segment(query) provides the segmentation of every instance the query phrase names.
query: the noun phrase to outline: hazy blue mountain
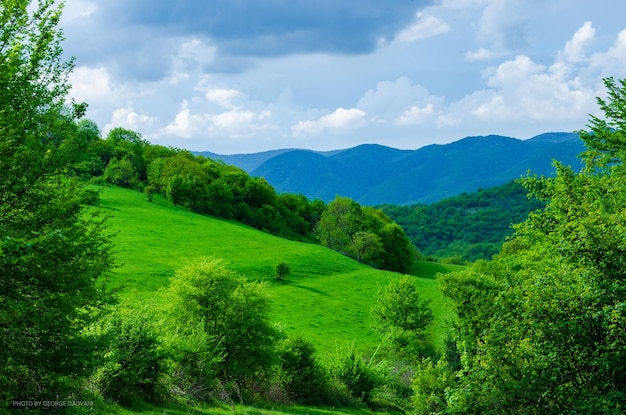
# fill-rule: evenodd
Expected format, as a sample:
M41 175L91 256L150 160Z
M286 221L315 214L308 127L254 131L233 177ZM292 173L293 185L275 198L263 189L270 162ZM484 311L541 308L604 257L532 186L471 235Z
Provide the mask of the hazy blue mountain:
M466 192L499 185L520 177L529 171L541 175L553 175L552 159L556 159L577 169L582 167L577 157L585 148L576 133L547 133L525 140L495 135L464 138L455 142L443 145L429 145L416 150L401 150L379 145L361 145L353 148L328 152L317 152L305 150L277 150L269 152L231 156L209 155L240 167L256 176L263 177L280 192L299 193L311 198L317 198L327 201L332 200L337 194L349 197L365 205L430 203Z

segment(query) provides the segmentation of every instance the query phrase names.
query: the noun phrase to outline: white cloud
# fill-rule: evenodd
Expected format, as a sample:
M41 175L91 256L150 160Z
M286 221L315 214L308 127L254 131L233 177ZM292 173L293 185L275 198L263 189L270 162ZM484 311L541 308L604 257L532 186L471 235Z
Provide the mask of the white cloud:
M618 35L616 40L606 52L599 52L592 55L590 59L590 68L593 70L599 72L600 77L607 77L612 76L618 78L626 77L626 29L623 29Z
M363 111L356 108L347 109L340 107L332 113L324 116L315 121L299 121L298 124L292 127L293 134L297 136L300 135L317 134L325 131L338 132L346 130L355 129L361 127L366 123L365 118L367 114Z
M116 127L120 127L132 130L137 132L150 131L158 122L157 118L145 114L136 112L132 106L120 108L113 111L110 123L105 126L103 133L105 134L112 129Z
M183 138L192 138L197 136L206 130L208 120L205 115L192 114L190 110L188 101L184 101L181 109L172 122L163 129L161 135L170 135Z
M415 106L412 107L395 120L395 125L407 125L420 124L433 117L434 113L434 108L433 104L428 104L422 108Z
M272 119L271 112L265 110L259 113L257 113L247 110L233 110L210 116L209 132L216 134L227 134L234 138L249 137L261 131L271 129L276 127L272 124Z
M523 11L524 9L524 0L494 0L486 3L482 16L479 21L477 29L477 37L479 41L487 43L491 45L491 49L501 53L518 50L524 48L527 44L525 28L528 23L528 19ZM477 5L482 5L484 2L477 2Z
M469 51L465 54L465 58L468 62L485 61L494 58L499 55L492 51L486 49L482 47L474 51Z
M208 101L216 103L224 108L232 109L236 106L231 102L242 95L238 90L232 89L211 88L206 91L205 96Z
M430 105L434 109L443 105L443 98L431 95L427 89L420 85L414 84L407 76L402 76L393 81L382 81L378 82L375 88L368 90L358 102L356 106L380 122L388 122L395 121L404 114L407 109L410 112L412 108L424 108Z
M107 70L102 67L94 68L84 67L76 67L71 74L69 81L72 87L69 95L78 101L82 101L96 103L100 104L109 101L113 95L113 90L111 86L111 79Z
M564 47L563 56L566 61L573 62L578 62L585 59L585 48L593 39L595 35L595 30L590 21L586 21L581 28L576 31L571 40L568 41Z
M481 120L489 122L513 122L525 120L529 122L557 122L578 117L583 113L588 112L594 101L594 93L593 89L583 87L576 78L570 79L565 77L566 71L555 72L543 65L536 64L528 56L518 55L515 59L507 61L499 65L496 70L487 75L486 83L491 89L487 91L480 91L464 99L477 105L471 110L471 114Z
M420 12L416 14L415 22L401 31L396 36L396 40L403 42L413 42L420 39L428 38L448 32L451 28L443 20L431 15L426 15Z

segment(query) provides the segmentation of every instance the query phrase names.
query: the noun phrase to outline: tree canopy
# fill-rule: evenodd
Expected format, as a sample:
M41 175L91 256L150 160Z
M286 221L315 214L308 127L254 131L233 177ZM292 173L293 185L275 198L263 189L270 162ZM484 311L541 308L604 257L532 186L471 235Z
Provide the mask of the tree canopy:
M530 215L527 220L516 226L516 235L492 261L481 261L465 271L440 277L444 293L453 300L458 317L458 345L462 365L457 386L448 395L449 410L476 413L622 413L626 402L626 286L623 279L626 266L626 202L624 158L626 148L623 128L626 124L626 82L609 78L604 81L610 96L608 101L598 100L606 118L592 117L588 131L579 132L588 149L583 155L586 166L580 173L556 162L557 177L551 178L527 176L522 182L532 195L546 202L545 208Z
M22 398L35 399L39 397L68 396L79 379L89 372L91 357L89 340L80 334L93 315L92 311L103 299L95 281L111 266L109 243L103 232L103 222L83 211L80 204L84 185L70 177L69 171L89 144L85 135L81 135L75 121L84 114L85 104L66 105L68 88L67 77L73 67L73 60L63 61L60 43L64 37L57 27L61 11L52 0L41 0L32 6L30 0L2 1L0 8L0 172L0 320L0 399L4 402Z

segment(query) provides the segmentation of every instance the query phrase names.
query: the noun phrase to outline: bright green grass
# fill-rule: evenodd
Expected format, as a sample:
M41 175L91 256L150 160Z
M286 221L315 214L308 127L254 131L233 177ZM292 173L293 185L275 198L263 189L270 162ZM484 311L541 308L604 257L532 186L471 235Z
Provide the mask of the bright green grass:
M208 415L229 415L236 414L259 415L365 415L372 414L372 410L365 408L317 408L297 405L291 406L281 406L269 407L242 405L237 404L234 407L227 405L216 406L215 404L199 404L195 406L170 404L159 406L145 403L141 403L136 407L128 409L114 404L102 404L94 406L91 411L86 411L79 408L74 412L79 413L105 413L109 415L127 415L139 413L143 415L185 415L189 414ZM380 415L387 415L398 414L397 412L389 411L390 412L375 412Z
M109 227L115 234L116 259L119 266L111 274L108 283L111 288L118 288L121 301L125 303L150 303L158 305L169 301L159 289L168 285L168 280L178 268L205 255L225 259L229 268L254 280L266 280L270 285L273 308L273 319L281 324L287 334L298 333L313 342L322 358L328 358L334 353L336 344L342 346L354 340L358 350L371 353L380 344L380 337L370 329L369 313L379 286L383 286L396 274L371 268L318 245L285 240L234 222L196 214L172 205L158 196L150 203L142 193L114 187L105 187L101 195L101 209L110 216ZM417 282L424 297L431 299L431 306L436 317L429 334L437 345L442 344L450 314L447 304L436 287L435 273L451 270L454 266L417 262L413 273L418 275ZM285 260L292 272L284 282L274 279L275 264Z

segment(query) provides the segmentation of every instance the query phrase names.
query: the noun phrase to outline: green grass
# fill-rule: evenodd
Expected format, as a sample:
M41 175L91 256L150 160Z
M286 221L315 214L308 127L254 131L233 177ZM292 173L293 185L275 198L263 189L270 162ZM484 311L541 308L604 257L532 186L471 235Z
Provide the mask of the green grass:
M380 345L380 337L370 327L369 314L378 289L399 274L373 269L319 245L285 240L235 222L199 215L171 204L158 196L150 203L142 193L115 187L102 187L100 209L109 217L108 224L113 236L117 266L106 279L107 286L117 289L121 304L134 305L151 304L158 308L169 301L163 289L177 269L204 256L222 258L228 263L228 267L250 279L267 281L272 299L272 319L283 327L287 334L297 333L313 342L322 361L330 359L336 350L336 345L343 346L353 341L360 352L371 353ZM201 405L197 406L171 404L160 406L144 404L139 408L126 409L110 403L101 408L93 408L97 412L119 414L231 414L287 415L366 414L371 410L354 408L316 408L293 406L273 408L237 405L234 411L230 406ZM412 272L423 296L429 299L436 319L427 333L436 346L442 346L451 315L448 304L437 289L436 273L456 270L458 266L416 261ZM291 272L285 281L275 279L275 265L282 261L289 265Z
M253 280L266 280L269 284L273 307L273 319L281 324L287 334L298 333L313 342L322 358L328 358L334 353L336 344L342 345L354 340L357 348L367 353L371 352L380 344L380 337L370 328L369 313L379 286L383 286L396 274L371 268L318 245L285 240L235 222L199 215L172 205L161 197L155 197L153 202L148 202L142 193L115 187L102 188L100 208L109 216L109 228L113 231L118 265L108 279L108 286L119 289L120 300L125 303L153 303L158 305L168 301L159 289L167 286L169 279L177 268L206 255L226 260L229 268ZM447 305L436 286L435 273L453 270L454 266L421 262L414 267L417 283L424 297L429 298L436 318L429 332L435 343L440 345L444 337L449 313ZM280 282L274 278L275 265L284 260L292 271L286 280Z

